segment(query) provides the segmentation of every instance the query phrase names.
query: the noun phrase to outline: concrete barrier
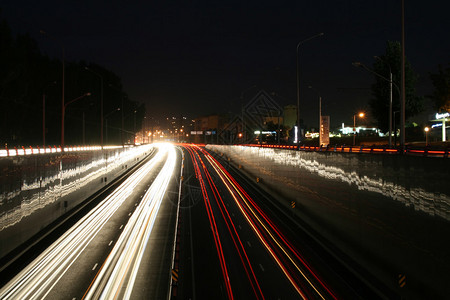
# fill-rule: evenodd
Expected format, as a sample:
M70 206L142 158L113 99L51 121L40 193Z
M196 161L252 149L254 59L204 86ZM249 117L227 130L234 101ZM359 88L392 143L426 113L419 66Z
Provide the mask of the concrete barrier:
M0 157L0 258L16 248L52 222L85 200L145 157L152 150L148 145L138 147L119 147L100 150L72 151L44 154L19 155L8 157Z
M448 257L450 250L450 205L449 164L446 158L432 158L401 155L379 155L352 153L311 152L252 147L207 145L206 148L226 156L233 164L238 165L263 188L277 196L278 201L291 210L294 215L306 222L331 243L336 246L392 289L406 297L445 297L450 291L447 272L450 268L450 261ZM402 286L404 279L399 284L399 276L406 278L407 284Z

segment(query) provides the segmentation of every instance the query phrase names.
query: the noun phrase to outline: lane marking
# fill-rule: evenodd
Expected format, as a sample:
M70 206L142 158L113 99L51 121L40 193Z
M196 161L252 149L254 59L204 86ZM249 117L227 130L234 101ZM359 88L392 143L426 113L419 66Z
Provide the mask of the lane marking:
M242 229L240 225L239 224L238 226L241 231Z
M251 247L251 244L248 240L247 242L250 247Z
M112 242L113 243L112 239L108 245L109 246L111 246Z
M260 263L259 265L260 267L263 272L265 271L262 265Z
M94 271L98 265L98 263L96 263L92 269L92 271Z
M132 213L131 212L127 215L130 216L131 216Z
M120 231L123 227L123 226L122 224L119 229Z

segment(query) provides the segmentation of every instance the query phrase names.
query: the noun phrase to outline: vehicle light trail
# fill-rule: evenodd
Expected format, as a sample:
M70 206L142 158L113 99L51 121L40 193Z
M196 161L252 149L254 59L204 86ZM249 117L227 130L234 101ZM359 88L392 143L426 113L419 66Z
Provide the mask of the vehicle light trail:
M158 146L159 150L155 157L141 167L126 180L113 192L78 222L17 275L0 290L0 299L44 299L61 278L111 217L128 197L132 194L133 190L146 175L159 163L167 156L171 156L169 148L162 146ZM154 207L148 209L147 211L154 214L157 211L155 202Z
M195 169L196 176L199 181L203 197L205 206L210 224L217 252L219 259L220 265L222 272L227 293L228 299L234 299L227 268L218 230L214 215L211 207L208 194L205 183L202 176L198 163L199 161L204 169L205 167L198 153L191 148L186 148L189 152L193 161L195 161L194 165Z
M198 152L202 153L208 162L219 176L233 198L237 206L258 238L273 258L294 288L303 299L314 298L328 299L329 298L336 299L335 295L330 289L319 277L290 242L284 236L277 227L264 212L217 160L212 157L208 152L201 148L195 147L196 156L200 159ZM205 170L210 184L214 187L214 183L209 179L209 175ZM227 220L226 213L221 209L222 216ZM206 169L204 162L200 160L203 167ZM218 201L219 207L225 207L220 205ZM229 226L230 234L232 233Z
M130 299L136 277L143 254L147 246L159 208L164 197L177 162L175 148L169 145L165 145L167 156L166 163L149 189L144 196L141 202L126 225L122 234L92 283L88 291L85 295L84 299Z
M227 228L245 271L247 277L249 281L256 299L264 299L264 296L251 264L249 258L237 231L236 227L220 194L216 185L213 180L207 167L200 156L197 148L185 146L185 149L190 153L198 179L202 188L205 204L209 219L214 221L214 222L210 221L212 224L211 229L215 228L213 232L214 237L218 239L219 235L215 223L213 210L211 206L210 199L213 198L215 201L225 222ZM229 290L228 297L233 298L231 286L226 269L225 259L222 248L220 246L220 238L216 243L216 247L223 272L224 280L227 285ZM205 187L207 182L212 193L212 198L208 194ZM206 179L206 183L203 179L202 172ZM199 165L202 167L201 172Z

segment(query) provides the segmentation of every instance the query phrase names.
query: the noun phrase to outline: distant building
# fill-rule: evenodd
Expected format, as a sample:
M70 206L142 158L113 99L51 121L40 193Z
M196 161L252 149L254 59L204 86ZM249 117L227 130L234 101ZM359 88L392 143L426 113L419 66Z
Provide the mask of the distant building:
M194 124L194 129L190 132L191 139L189 140L195 143L217 143L217 138L219 130L220 132L225 127L226 121L225 117L218 115L210 115L196 118Z
M342 126L339 130L340 133L344 135L351 135L355 134L368 136L369 135L376 135L381 136L383 135L378 128L372 127L374 128L370 128L363 126L359 126L355 127L355 132L353 126L345 126L342 122Z

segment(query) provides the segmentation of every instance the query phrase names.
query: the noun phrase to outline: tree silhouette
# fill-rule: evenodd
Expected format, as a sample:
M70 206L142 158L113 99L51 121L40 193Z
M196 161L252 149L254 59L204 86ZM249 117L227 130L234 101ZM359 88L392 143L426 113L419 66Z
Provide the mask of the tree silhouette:
M433 93L430 97L434 102L435 109L442 112L443 111L450 112L450 67L443 69L442 65L439 65L437 74L430 73L430 79L431 79L435 89Z
M386 45L386 50L384 54L375 59L372 70L388 79L391 70L394 85L392 93L393 99L393 111L400 111L400 96L397 87L401 89L401 47L400 42L388 41ZM372 94L374 98L370 99L369 104L373 117L377 120L378 126L382 131L387 132L389 125L389 102L390 94L389 81L374 75L375 82L372 86ZM416 95L416 91L415 87L418 79L418 75L413 70L410 63L406 60L405 63L405 86L406 102L405 113L407 119L412 117L423 111L424 98Z

